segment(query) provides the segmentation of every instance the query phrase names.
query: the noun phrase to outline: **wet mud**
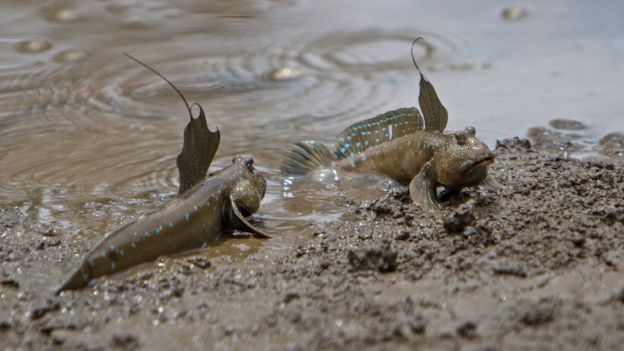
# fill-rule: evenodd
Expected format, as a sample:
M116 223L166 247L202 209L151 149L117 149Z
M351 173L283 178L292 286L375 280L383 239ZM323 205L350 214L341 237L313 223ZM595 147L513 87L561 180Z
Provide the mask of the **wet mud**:
M4 207L0 213L0 349L132 350L137 349L286 350L323 349L370 350L536 350L567 349L618 350L624 342L624 207L624 170L618 160L598 159L576 160L533 148L527 139L511 139L498 142L492 172L503 187L498 191L467 190L448 199L444 208L434 215L411 203L406 189L395 189L379 199L363 202L349 201L342 220L313 226L310 236L290 249L271 256L257 252L236 260L223 255L212 259L204 253L165 259L121 276L100 280L87 289L54 296L51 291L79 261L94 242L75 239L66 232L42 229L37 233L24 229L25 216L18 208ZM243 246L254 239L235 239Z

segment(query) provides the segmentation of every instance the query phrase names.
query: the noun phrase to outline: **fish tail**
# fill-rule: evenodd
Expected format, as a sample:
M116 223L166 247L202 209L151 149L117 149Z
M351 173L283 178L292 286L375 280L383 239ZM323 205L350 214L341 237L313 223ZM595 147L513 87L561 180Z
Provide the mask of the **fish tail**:
M54 288L54 293L58 294L61 292L66 290L79 289L83 288L87 286L90 280L90 273L88 269L83 265L82 265L70 276L71 277L58 287Z
M282 173L285 175L306 175L318 169L326 167L331 168L334 161L334 158L332 153L327 146L321 143L313 141L301 141L297 142L291 143L291 149L285 156L281 168Z

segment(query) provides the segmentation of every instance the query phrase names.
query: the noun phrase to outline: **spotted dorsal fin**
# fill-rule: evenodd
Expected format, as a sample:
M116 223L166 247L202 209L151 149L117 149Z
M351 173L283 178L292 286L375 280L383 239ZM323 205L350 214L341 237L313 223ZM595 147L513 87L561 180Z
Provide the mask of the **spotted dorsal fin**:
M440 101L433 86L423 74L416 61L413 51L415 44L423 38L418 38L413 41L411 48L411 54L413 62L420 75L420 81L419 86L420 90L419 97L419 104L425 120L425 130L430 131L444 131L448 120L448 113L446 109Z
M199 107L199 115L194 119L191 107L182 93L175 85L160 73L151 67L139 60L124 52L123 54L151 71L163 79L175 90L182 99L189 113L190 120L184 131L184 137L183 148L176 161L179 173L179 190L178 194L182 194L205 178L209 167L219 146L220 138L220 132L218 128L213 132L209 130L203 108L198 103L192 104Z
M345 129L337 138L335 156L338 160L350 157L362 152L371 147L378 145L396 138L401 137L419 130L423 130L423 119L416 108L411 107L394 110L354 124Z

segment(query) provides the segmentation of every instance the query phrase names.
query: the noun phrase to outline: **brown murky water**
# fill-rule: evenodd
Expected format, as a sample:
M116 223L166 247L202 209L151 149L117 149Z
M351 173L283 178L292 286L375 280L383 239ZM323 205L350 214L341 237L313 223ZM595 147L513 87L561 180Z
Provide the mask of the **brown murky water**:
M417 105L417 76L409 56L409 45L417 35L425 38L415 52L450 112L449 130L475 125L480 136L492 145L497 138L524 134L529 127L546 125L553 117L578 120L589 126L579 136L590 147L607 133L624 130L624 114L618 77L624 77L624 29L620 23L624 6L616 0L599 6L581 1L522 2L521 12L506 10L496 1L465 2L413 1L299 1L295 0L185 1L92 0L31 2L3 1L0 8L0 206L18 206L28 219L26 231L56 230L75 235L76 240L93 240L138 214L158 206L177 192L175 158L181 147L182 130L187 120L183 103L163 81L120 54L126 51L155 67L180 87L189 100L203 104L211 124L221 128L222 142L213 168L223 167L236 153L252 154L269 180L269 191L258 216L277 238L266 243L251 239L227 242L213 250L215 255L245 256L245 252L284 250L308 236L310 223L339 219L345 199L362 199L379 195L391 183L374 177L360 177L337 184L298 185L284 188L279 172L282 151L289 140L314 139L330 142L340 129L355 121L393 108Z

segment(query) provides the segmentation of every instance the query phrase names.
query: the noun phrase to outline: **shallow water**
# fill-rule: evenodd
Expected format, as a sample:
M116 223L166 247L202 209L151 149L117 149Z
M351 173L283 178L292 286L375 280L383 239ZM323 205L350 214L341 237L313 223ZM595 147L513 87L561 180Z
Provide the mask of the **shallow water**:
M545 126L553 117L579 120L590 127L581 136L589 146L611 131L624 131L624 114L618 77L624 77L624 28L621 24L624 4L613 0L598 4L580 1L521 2L526 15L507 20L498 1L459 2L451 1L300 1L296 0L182 1L113 0L109 1L51 1L41 2L3 1L0 8L0 206L20 206L26 219L26 230L46 231L49 227L76 238L93 240L138 214L158 206L177 192L175 157L181 148L182 130L188 119L184 106L170 86L120 53L126 51L156 68L176 84L190 100L203 104L210 124L220 127L223 140L212 168L224 167L236 153L252 154L269 181L268 194L257 217L278 237L267 244L253 239L221 244L216 252L235 255L260 248L265 253L286 249L310 234L309 224L338 219L347 199L373 198L392 185L386 180L373 177L356 177L337 185L321 184L284 189L279 175L280 155L289 140L314 139L330 142L338 131L355 121L399 107L417 105L418 77L409 57L410 42L419 35L425 38L416 48L416 56L449 111L449 130L475 125L479 135L492 146L496 139L526 134L528 127Z

